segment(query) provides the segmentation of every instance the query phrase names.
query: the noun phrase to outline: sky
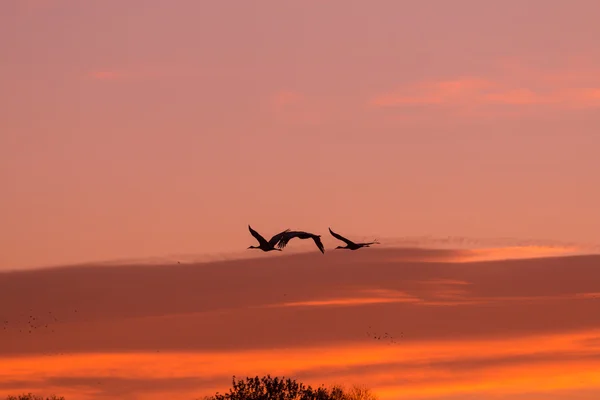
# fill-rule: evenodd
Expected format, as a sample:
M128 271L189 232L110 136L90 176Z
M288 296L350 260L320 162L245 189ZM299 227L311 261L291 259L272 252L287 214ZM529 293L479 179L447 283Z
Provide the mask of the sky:
M600 2L595 1L521 0L494 2L471 0L413 2L388 0L217 2L186 0L109 0L94 2L67 0L5 0L0 3L0 178L3 187L0 199L0 268L7 269L180 254L230 254L251 246L247 223L267 237L288 228L326 234L329 226L346 234L393 239L410 236L535 239L599 244L600 163L596 150L600 143L600 51L598 47Z
M323 255L317 251L253 259L170 264L87 265L0 272L0 396L29 392L47 395L54 393L81 400L124 398L142 400L162 399L189 400L228 390L233 375L239 378L267 375L292 377L312 386L339 384L368 386L383 400L457 400L461 399L540 400L596 400L600 394L600 275L598 255L500 260L502 251L497 249L494 260L464 262L471 250L371 248L354 252L332 251Z
M595 0L420 1L380 0L281 1L115 0L0 0L0 383L0 396L27 391L84 400L113 398L185 400L230 387L231 376L286 375L310 384L366 384L384 400L563 400L596 400L600 389L600 305L599 282L600 222L600 46L600 3ZM321 234L326 254L319 253L311 241L295 239L280 253L247 249L258 242L248 233L249 224L267 239L286 228ZM327 227L356 241L378 239L382 244L354 252L339 250Z

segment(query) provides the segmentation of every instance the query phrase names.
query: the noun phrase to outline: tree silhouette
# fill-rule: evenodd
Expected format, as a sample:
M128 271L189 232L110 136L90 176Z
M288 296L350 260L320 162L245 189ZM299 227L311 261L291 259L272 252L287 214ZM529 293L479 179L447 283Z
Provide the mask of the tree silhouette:
M344 400L377 400L378 398L369 388L362 386L353 385L352 388L346 391L341 387L336 387L343 392L343 396Z
M244 380L237 380L233 375L232 386L228 393L222 394L218 392L212 396L205 396L202 400L377 400L377 396L367 388L354 385L350 390L345 390L342 386L338 385L327 388L323 385L317 388L313 388L309 385L305 385L292 379L288 378L272 377L268 375L261 378L257 376L253 378L248 377ZM6 397L6 400L65 400L65 397L60 397L56 396L46 397L35 395L29 393L16 396L10 395Z
M214 395L204 397L204 400L375 400L378 398L368 389L355 386L347 393L341 386L334 386L329 389L323 386L317 388L313 388L309 385L305 385L289 378L272 377L269 375L261 378L257 376L253 378L248 377L244 380L237 380L234 375L232 379L232 388L230 388L228 393L222 394L218 392Z
M45 398L42 396L33 395L32 393L27 393L29 394L22 394L18 396L13 396L11 395L7 396L6 400L65 400L63 396L59 397L54 395L50 397Z

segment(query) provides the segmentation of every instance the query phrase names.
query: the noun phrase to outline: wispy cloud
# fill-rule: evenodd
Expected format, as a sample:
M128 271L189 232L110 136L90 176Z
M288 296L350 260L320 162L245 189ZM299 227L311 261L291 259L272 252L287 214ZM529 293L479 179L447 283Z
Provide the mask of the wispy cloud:
M405 302L414 302L420 300L411 297L401 298L388 298L374 297L370 298L366 297L362 298L359 297L355 298L343 298L322 300L318 300L294 302L285 302L274 306L283 307L295 307L318 306L352 306L370 304L390 303Z
M572 242L537 239L525 239L506 237L499 237L479 238L459 236L442 236L436 237L428 235L398 238L384 238L385 243L382 247L388 246L395 247L404 247L408 246L420 248L428 248L433 257L432 247L440 250L447 249L452 249L446 253L440 252L440 256L445 256L445 260L450 261L485 259L496 259L508 256L507 258L525 258L533 256L539 256L564 255L577 253L584 254L595 254L600 253L600 246L596 243ZM430 257L423 257L424 261Z
M600 87L561 88L545 90L537 90L529 88L512 87L495 82L469 79L459 80L433 82L426 82L408 86L393 92L376 97L371 100L371 105L382 107L398 107L412 105L435 105L458 106L489 105L551 105L571 108L586 107L600 107Z
M512 259L535 258L577 254L582 250L575 246L566 246L562 247L552 246L512 246L510 247L474 249L468 250L456 255L454 261L460 262L485 261Z
M458 76L451 79L425 81L407 84L372 98L368 104L375 107L386 107L431 106L463 108L470 112L478 108L500 106L536 106L570 108L579 108L600 107L600 70L580 74L571 70L558 71L546 70L536 70L513 62L502 65L504 74L491 74L487 76Z
M363 296L349 297L328 298L316 300L289 302L278 303L266 307L304 307L327 306L352 306L372 304L393 303L412 303L422 301L418 298L396 290L376 289L364 289L357 292L358 295L363 294Z
M476 78L460 78L460 79L432 82L422 82L408 85L390 93L375 97L371 100L371 104L380 107L391 107L407 105L430 105L455 104L472 102L479 94L497 86L494 82Z

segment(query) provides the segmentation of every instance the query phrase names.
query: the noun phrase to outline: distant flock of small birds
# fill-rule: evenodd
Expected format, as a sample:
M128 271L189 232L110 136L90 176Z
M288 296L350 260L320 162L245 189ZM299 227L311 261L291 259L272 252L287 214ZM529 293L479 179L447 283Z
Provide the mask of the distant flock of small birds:
M53 322L59 322L58 318L50 311L47 312L48 316L38 315L34 315L33 311L31 308L29 315L25 314L20 316L24 318L19 318L16 320L10 321L6 319L2 319L2 330L7 331L12 329L17 330L21 333L26 333L31 334L37 331L55 332L53 325ZM24 324L23 321L25 317L27 318ZM78 310L74 310L75 314Z
M275 250L280 251L285 248L289 241L294 238L303 239L312 239L315 243L320 251L324 254L325 250L320 238L322 236L311 233L302 231L292 231L288 229L275 235L268 241L262 236L248 225L249 231L259 242L259 246L249 246L248 249L260 249L266 252ZM42 328L47 329L52 332L54 332L50 324L52 321L41 321L50 319L58 323L58 319L49 310L47 318L41 318L30 314L26 326L10 324L8 320L1 320L2 324L2 330L7 331L11 325L22 333L32 333L36 330ZM373 244L380 244L377 240L370 242L360 243L356 243L334 232L329 227L329 231L332 236L346 244L346 246L339 246L335 249L341 249L356 250L363 247L368 247ZM374 334L370 332L366 334L376 340L388 340L393 343L397 343L394 339L386 333L383 336Z
M311 233L300 231L292 231L288 229L275 235L268 241L262 236L248 225L249 231L257 240L259 242L259 246L249 246L248 249L260 249L266 252L275 250L280 251L285 248L289 241L294 238L305 239L312 239L320 251L324 254L325 250L320 238L322 236ZM356 250L363 247L369 247L373 244L380 244L376 239L372 242L360 243L356 243L334 232L329 227L329 231L332 236L346 244L346 246L339 246L335 249L341 249Z
M388 344L392 344L399 343L395 338L385 331L383 335L375 333L369 331L365 333L367 334L367 336L379 341L383 340L388 342ZM404 338L404 333L402 332L401 331L400 337ZM371 326L369 326L369 329L371 329Z

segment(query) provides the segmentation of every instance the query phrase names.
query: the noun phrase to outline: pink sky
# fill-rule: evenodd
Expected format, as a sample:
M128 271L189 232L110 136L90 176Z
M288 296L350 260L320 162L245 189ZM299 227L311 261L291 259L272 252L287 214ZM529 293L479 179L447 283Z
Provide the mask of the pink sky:
M600 2L551 0L484 2L478 0L436 1L262 1L258 2L158 1L7 0L0 2L0 183L0 269L135 257L234 252L256 243L247 230L248 223L267 237L288 227L327 235L328 225L343 234L387 238L419 235L530 238L600 243L600 157L600 47Z

